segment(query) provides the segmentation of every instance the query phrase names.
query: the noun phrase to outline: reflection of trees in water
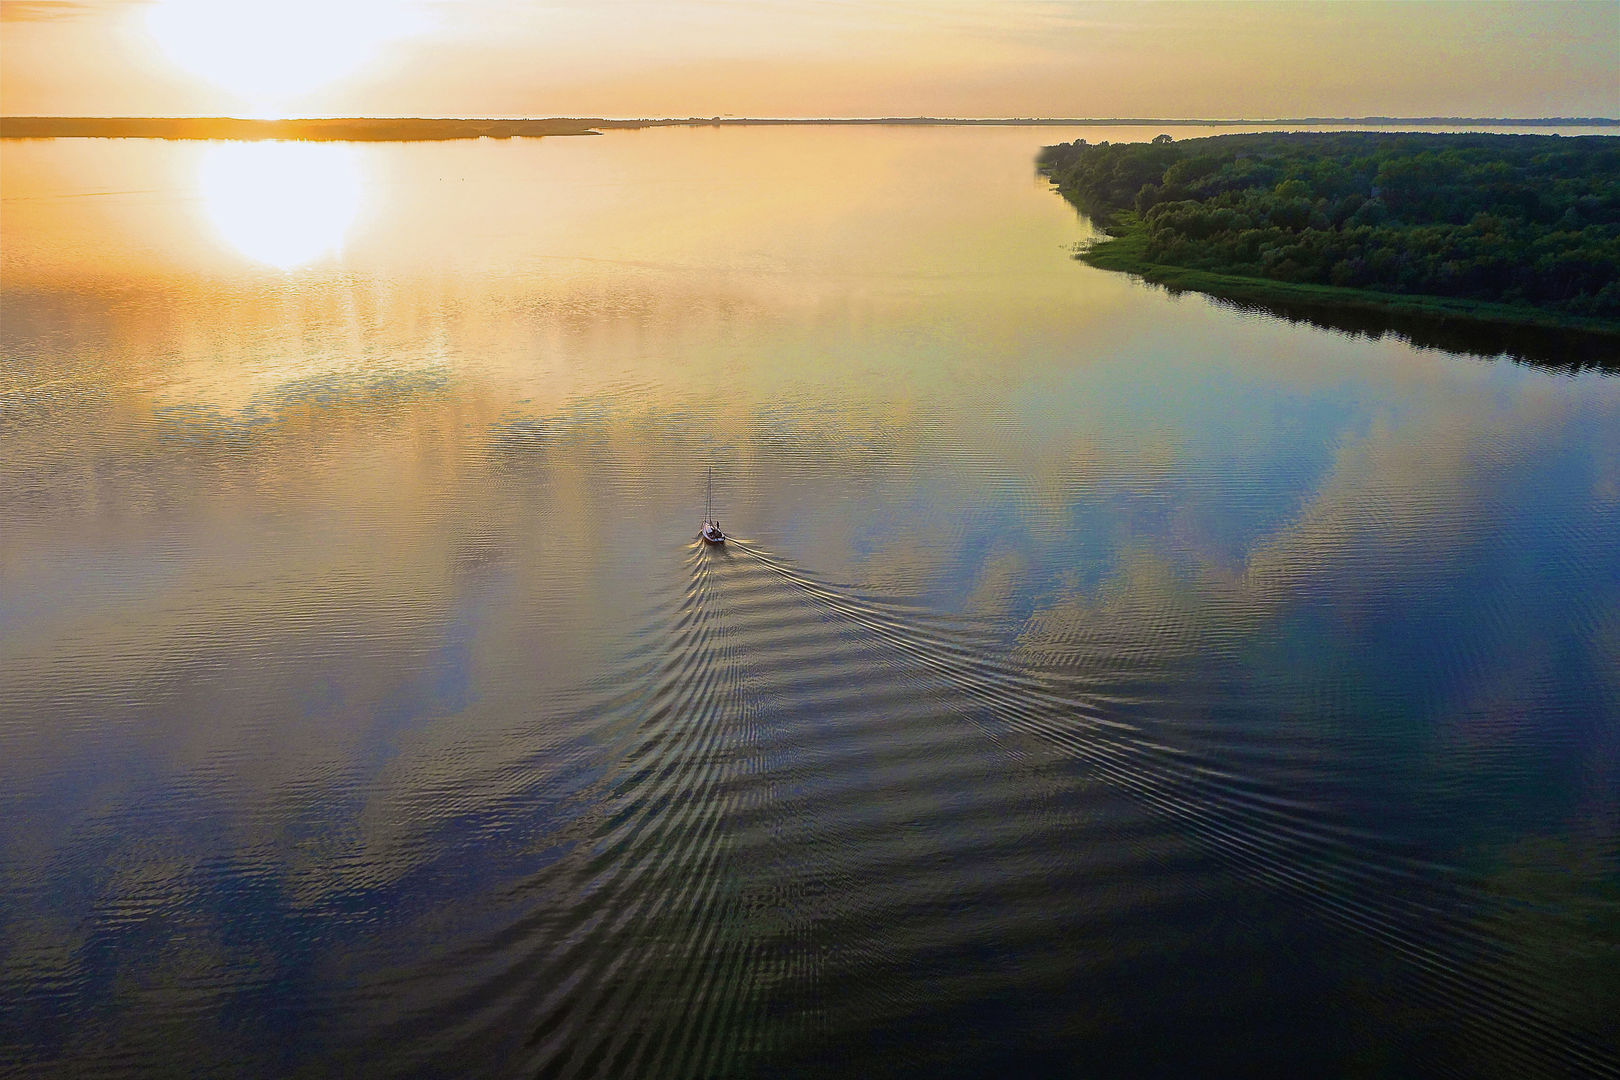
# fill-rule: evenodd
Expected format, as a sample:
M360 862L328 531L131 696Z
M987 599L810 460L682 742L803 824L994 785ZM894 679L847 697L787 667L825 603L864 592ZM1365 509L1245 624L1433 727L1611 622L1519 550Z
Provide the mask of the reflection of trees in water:
M1498 850L1482 882L1488 893L1506 901L1493 914L1489 929L1531 962L1540 980L1538 987L1572 1023L1584 1024L1591 1031L1612 1030L1612 1018L1620 1013L1620 969L1612 959L1620 938L1620 882L1611 859L1604 856L1602 838L1535 835Z
M1471 320L1302 303L1267 303L1210 295L1217 304L1240 311L1271 315L1323 329L1376 340L1391 334L1418 346L1484 357L1505 357L1519 362L1576 370L1595 368L1620 372L1620 339L1613 335L1569 330L1486 324ZM1169 291L1177 295L1188 290L1164 286Z

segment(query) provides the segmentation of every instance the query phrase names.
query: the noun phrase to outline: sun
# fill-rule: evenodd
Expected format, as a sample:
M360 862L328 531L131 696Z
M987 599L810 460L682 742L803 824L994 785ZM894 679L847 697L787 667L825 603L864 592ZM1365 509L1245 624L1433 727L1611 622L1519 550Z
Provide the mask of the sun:
M427 31L429 20L426 7L412 0L156 0L147 11L146 29L175 64L239 97L255 115L270 116L308 93L356 71L375 58L387 43Z

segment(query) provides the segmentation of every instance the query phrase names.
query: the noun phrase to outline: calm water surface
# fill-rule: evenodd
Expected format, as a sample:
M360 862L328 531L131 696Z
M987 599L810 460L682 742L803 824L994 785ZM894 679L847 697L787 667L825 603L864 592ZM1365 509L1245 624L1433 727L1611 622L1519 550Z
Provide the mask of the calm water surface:
M1351 337L1153 290L1068 257L1090 230L1031 170L1041 142L1151 137L1156 131L794 128L654 131L538 141L368 146L61 141L5 144L0 388L0 1073L73 1076L1615 1075L1620 1008L1620 379ZM725 550L694 544L711 463Z

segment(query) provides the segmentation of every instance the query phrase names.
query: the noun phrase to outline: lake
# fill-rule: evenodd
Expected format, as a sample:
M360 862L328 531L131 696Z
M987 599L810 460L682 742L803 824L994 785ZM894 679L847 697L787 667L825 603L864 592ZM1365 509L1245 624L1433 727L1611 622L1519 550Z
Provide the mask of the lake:
M67 140L5 143L0 338L0 1071L25 1076L1615 1075L1620 1066L1620 377L1320 328L1148 286L1070 257L1093 231L1033 170L1042 143L1210 134L1210 129L763 127L660 129L579 138L374 145ZM697 545L710 468L725 548Z

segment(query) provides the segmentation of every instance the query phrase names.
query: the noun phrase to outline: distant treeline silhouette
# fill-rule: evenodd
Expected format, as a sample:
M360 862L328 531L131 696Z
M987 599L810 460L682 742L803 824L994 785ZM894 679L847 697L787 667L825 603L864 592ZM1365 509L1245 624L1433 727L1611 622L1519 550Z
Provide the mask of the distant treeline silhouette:
M1304 118L1277 120L1022 117L1014 118L900 117L788 118L726 116L675 118L470 118L348 117L265 119L225 117L126 117L0 116L0 138L15 139L78 137L190 140L423 141L589 134L607 130L678 126L872 125L877 126L1116 126L1120 125L1215 126L1249 124L1318 126L1332 124L1612 127L1620 126L1620 119L1599 117L1483 118L1421 117Z
M1620 137L1347 132L1226 135L1173 142L1165 135L1148 144L1070 143L1044 148L1039 165L1071 202L1118 237L1114 268L1135 269L1129 261L1282 282L1533 307L1571 317L1620 319Z
M0 118L0 136L7 138L58 138L67 137L196 140L419 141L588 134L613 123L599 119L550 118L546 119L341 118L282 119L276 120L227 117L81 117L17 116Z

